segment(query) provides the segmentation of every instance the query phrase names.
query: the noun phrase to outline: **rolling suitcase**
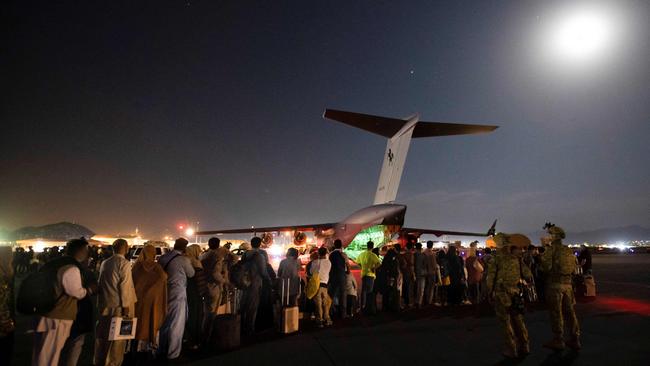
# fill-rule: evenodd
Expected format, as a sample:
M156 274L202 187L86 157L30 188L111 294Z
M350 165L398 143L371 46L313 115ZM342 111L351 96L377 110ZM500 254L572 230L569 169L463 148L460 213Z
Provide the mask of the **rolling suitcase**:
M232 307L229 307L231 313L217 315L212 322L212 327L210 334L209 344L218 350L223 351L231 350L237 348L241 345L241 317L239 313L239 291L235 290L232 300L229 296L229 291L225 292L227 297L226 302L232 303Z
M587 275L585 276L584 277L584 296L587 297L595 297L596 295L596 287L594 277L591 275Z
M295 304L292 305L290 299L291 287L290 289L291 279L281 279L281 296L279 310L279 314L276 315L278 320L277 324L279 332L285 334L289 334L298 331L299 327L299 307Z

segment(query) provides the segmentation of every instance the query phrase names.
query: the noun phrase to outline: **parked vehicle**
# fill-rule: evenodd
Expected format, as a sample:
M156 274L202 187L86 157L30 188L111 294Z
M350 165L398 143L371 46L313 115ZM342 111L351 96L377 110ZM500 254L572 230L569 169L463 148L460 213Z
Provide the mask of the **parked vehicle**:
M166 253L169 249L169 245L165 242L159 241L148 241L141 245L135 245L130 247L128 252L126 258L132 262L135 262L139 256L144 246L145 245L150 244L154 246L156 250L156 257L155 255L156 261L162 255Z

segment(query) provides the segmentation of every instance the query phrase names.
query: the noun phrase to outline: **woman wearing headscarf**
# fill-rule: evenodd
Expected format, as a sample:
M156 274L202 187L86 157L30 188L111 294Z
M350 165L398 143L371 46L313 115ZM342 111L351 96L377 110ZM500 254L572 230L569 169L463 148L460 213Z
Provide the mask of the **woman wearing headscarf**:
M481 297L481 290L480 286L483 276L484 268L480 260L477 255L477 242L473 242L470 244L469 255L465 262L465 264L467 271L467 282L470 301L474 304L478 304Z
M203 297L207 291L207 284L203 271L203 267L199 257L202 251L200 246L196 244L192 244L187 247L185 254L189 259L195 271L195 276L188 279L187 288L188 317L185 328L185 337L191 349L198 349L201 344L203 327L203 317L204 313L203 304Z
M439 299L435 300L441 305L444 306L448 306L448 296L450 281L448 260L446 250L442 249L437 252L437 262L439 266L439 270L440 274L439 279L440 288L439 293Z
M13 255L10 247L0 247L0 354L7 362L7 364L11 364L13 352L15 324L15 320L13 308L13 288L14 274L12 264Z
M297 297L300 291L300 276L299 278L300 265L298 258L299 254L297 249L293 248L289 248L286 254L286 258L280 262L277 275L281 282L279 287L285 288L285 292L284 296L287 296L288 291L289 305L294 307L297 303ZM283 299L282 302L287 301Z
M465 280L464 265L462 259L457 253L457 249L455 245L450 245L447 255L448 273L450 280L450 284L448 288L448 296L447 300L450 305L460 305L462 301L463 291Z
M164 321L167 310L167 274L160 265L155 261L156 251L154 245L146 244L133 267L132 272L132 276L138 301L135 304L135 316L138 320L135 337L137 341L136 348L136 352L147 352L153 354L158 346L158 333Z
M382 295L382 310L397 312L400 310L400 296L402 285L402 274L400 270L399 259L399 254L395 249L390 248L385 255L377 275L380 280L380 288Z

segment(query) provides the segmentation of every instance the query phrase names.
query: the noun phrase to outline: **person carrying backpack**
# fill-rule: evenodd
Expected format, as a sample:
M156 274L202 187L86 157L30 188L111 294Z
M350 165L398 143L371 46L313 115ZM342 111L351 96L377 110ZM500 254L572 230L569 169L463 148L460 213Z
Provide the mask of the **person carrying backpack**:
M546 298L551 320L551 326L554 336L552 340L544 344L544 347L556 350L561 350L568 346L575 350L581 349L579 324L574 310L575 300L572 285L572 276L576 266L576 259L571 249L564 245L561 240L565 238L565 233L563 229L549 223L544 227L550 235L551 245L544 253L541 259L541 269L546 275ZM563 335L565 320L570 332L570 338L565 342Z
M58 364L61 351L70 333L71 328L77 314L77 302L88 294L97 293L96 285L92 285L86 288L82 285L82 279L79 264L88 258L88 242L83 238L69 241L66 245L66 255L52 260L45 265L39 273L44 274L53 279L52 284L54 297L53 306L41 306L35 322L34 335L34 345L32 357L32 365L45 366ZM22 285L29 285L29 280ZM25 292L30 290L24 288Z

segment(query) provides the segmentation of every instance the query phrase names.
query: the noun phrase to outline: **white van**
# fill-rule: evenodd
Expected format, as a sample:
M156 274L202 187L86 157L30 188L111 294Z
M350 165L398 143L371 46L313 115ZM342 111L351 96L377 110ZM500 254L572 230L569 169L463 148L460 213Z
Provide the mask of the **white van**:
M170 249L166 242L156 241L148 241L142 245L138 245L130 246L126 258L130 260L133 264L137 260L145 244L149 244L154 245L156 252L155 260L156 258L156 262L160 256L168 252Z

